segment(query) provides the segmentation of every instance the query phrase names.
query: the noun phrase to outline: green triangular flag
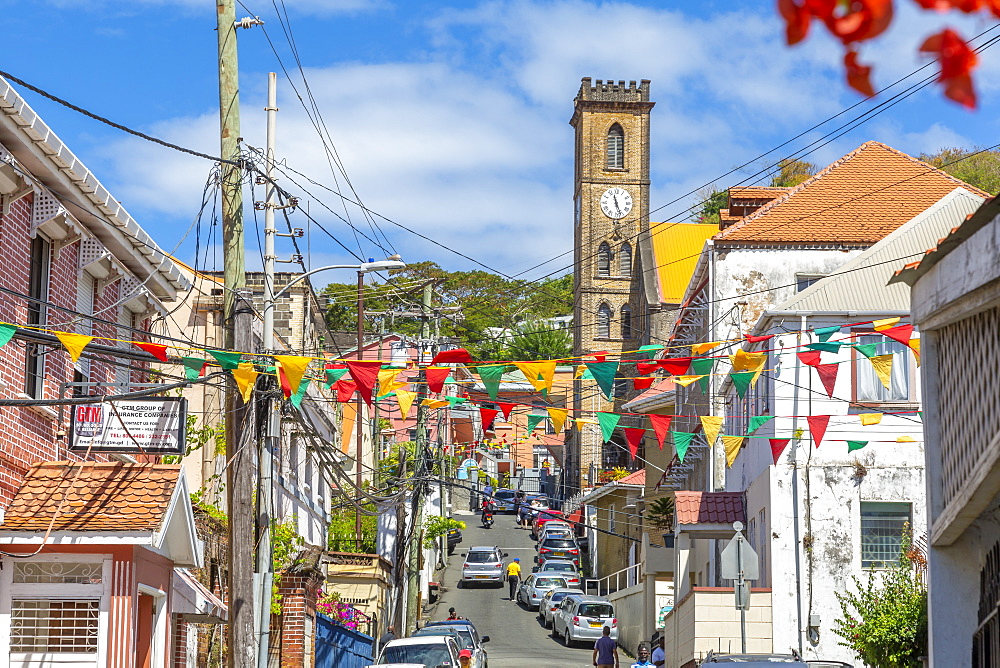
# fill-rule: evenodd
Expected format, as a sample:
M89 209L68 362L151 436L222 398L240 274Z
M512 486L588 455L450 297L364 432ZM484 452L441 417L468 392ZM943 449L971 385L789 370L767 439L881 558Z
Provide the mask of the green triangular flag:
M445 396L444 399L447 400L450 405L450 408L454 408L457 405L465 402L469 400L463 397L449 396Z
M811 343L806 345L807 348L821 351L837 353L840 349L842 344L837 342L827 342L825 343Z
M827 342L831 336L835 333L839 332L841 326L831 326L814 329L814 333L818 336L819 341L823 342Z
M594 377L590 369L586 369L580 377L582 379L589 379L593 381Z
M645 358L651 360L655 357L656 352L660 350L664 349L665 346L661 345L644 345L639 348L638 355L639 359L645 357Z
M752 416L749 421L746 435L749 436L755 432L758 428L773 418L775 416Z
M736 372L730 373L730 377L737 392L740 398L744 397L752 382L755 375L755 371L747 371L743 372Z
M705 377L698 380L698 383L703 392L707 392L709 379L708 375L712 374L715 362L715 358L701 358L692 360L689 370L689 375L704 375Z
M858 450L864 447L868 444L868 441L859 441L847 440L848 452Z
M608 399L613 399L614 383L618 370L619 362L615 359L614 361L596 362L585 362L587 367L591 372L595 380Z
M240 361L241 353L239 352L231 352L225 351L209 350L208 352L218 361L222 369L227 370L236 370Z
M188 381L195 381L200 375L205 363L205 360L201 358L191 357L183 357L182 360L185 370L185 376Z
M527 433L530 435L539 424L543 420L547 418L547 415L539 415L529 414L527 420Z
M695 434L694 433L680 432L671 432L674 446L679 460L683 463L684 458L692 440Z
M8 324L0 324L0 347L8 343L14 335L17 330L16 326Z
M852 346L866 357L871 358L877 354L877 344L856 344Z
M596 416L600 425L603 441L606 442L610 440L617 425L621 417L619 414L602 412L597 412Z
M299 409L310 381L309 377L303 377L296 392L290 396L290 403L297 409Z
M349 371L346 367L341 369L324 369L325 377L325 384L328 388L338 381Z
M479 375L490 398L495 401L498 395L501 379L505 369L505 365L496 365L494 366L483 366L475 367L475 371Z

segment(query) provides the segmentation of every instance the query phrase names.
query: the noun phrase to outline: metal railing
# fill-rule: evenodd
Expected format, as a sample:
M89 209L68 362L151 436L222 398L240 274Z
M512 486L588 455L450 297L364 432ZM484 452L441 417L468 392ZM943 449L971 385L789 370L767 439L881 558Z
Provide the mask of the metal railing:
M642 575L642 563L638 563L620 570L607 576L598 579L598 588L600 596L607 596L620 590L636 585L641 581Z

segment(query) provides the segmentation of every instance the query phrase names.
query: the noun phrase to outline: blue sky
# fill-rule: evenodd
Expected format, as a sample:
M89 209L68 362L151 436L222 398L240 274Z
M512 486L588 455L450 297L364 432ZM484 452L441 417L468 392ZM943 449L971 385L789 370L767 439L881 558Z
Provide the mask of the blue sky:
M834 129L836 120L736 174L720 176L861 100L842 83L839 47L817 30L802 46L786 49L772 2L589 2L581 1L394 2L390 0L284 0L307 80L353 187L369 208L506 274L516 274L570 249L572 241L572 134L568 122L581 77L653 80L652 206L659 220L683 219L697 197L686 194L708 184L726 187ZM5 54L0 68L115 121L201 151L218 154L215 4L212 0L0 0L5 16ZM23 95L165 249L174 249L196 214L211 164L134 139L22 90ZM913 154L945 147L998 144L998 49L985 50L977 77L981 108L973 114L943 100L937 87L928 87L830 142L823 141L805 158L822 166L872 138ZM345 189L344 175L331 169L318 137L286 79L279 77L279 155L292 167L333 190ZM923 63L916 52L921 40L947 21L903 1L891 32L862 50L862 61L874 62L877 88L905 75ZM244 136L252 146L263 146L265 73L282 69L261 28L239 32ZM373 237L358 209L342 205L336 196L293 175L281 185L301 197L313 216L356 254L383 258L385 250L355 235L325 207L348 217ZM449 269L472 268L470 261L384 222L385 247L412 261L430 259ZM272 0L243 0L237 16L259 15L297 89L305 90ZM326 236L293 214L295 224L310 229L304 244L312 266L355 261ZM946 20L968 37L994 26L979 19ZM248 216L248 265L260 266L253 217ZM566 255L525 276L565 273ZM176 251L181 260L194 261L194 233ZM202 248L213 243L207 217L199 240ZM881 97L839 118L840 123L877 104Z

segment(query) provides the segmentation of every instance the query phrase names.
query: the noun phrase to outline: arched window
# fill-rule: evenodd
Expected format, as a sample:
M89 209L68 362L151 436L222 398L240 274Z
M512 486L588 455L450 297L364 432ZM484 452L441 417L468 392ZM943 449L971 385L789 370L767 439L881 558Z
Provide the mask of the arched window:
M607 168L612 169L622 169L624 166L624 133L622 127L616 123L611 126L608 132L606 144L607 162Z
M598 264L597 271L598 276L610 276L611 270L612 254L610 246L607 242L602 242L599 247L597 261Z
M619 257L619 275L629 277L632 273L632 247L628 242L624 242L621 247Z
M625 304L620 308L621 324L621 339L632 339L632 312L629 305Z
M605 303L602 303L598 310L597 325L597 334L598 338L610 338L611 328L612 311L609 305Z

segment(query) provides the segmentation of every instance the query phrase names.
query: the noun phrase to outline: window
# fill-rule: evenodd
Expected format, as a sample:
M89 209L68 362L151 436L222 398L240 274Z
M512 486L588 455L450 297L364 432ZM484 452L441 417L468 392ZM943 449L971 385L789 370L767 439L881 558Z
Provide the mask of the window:
M131 346L127 342L136 337L132 330L135 325L135 316L134 312L126 308L122 308L118 317L119 329L119 337L123 340L122 347ZM131 387L131 375L130 362L126 357L119 360L120 366L115 366L115 381L120 392L128 392Z
M11 626L10 653L42 653L97 654L99 616L99 600L14 599L11 605Z
M893 354L893 361L890 378L890 386L887 390L879 379L872 365L866 357L859 352L855 364L855 400L861 402L902 402L915 401L914 374L912 367L913 362L912 353L908 347L896 341L887 340L883 335L859 335L856 340L860 344L876 344L875 355Z
M606 303L602 303L598 310L597 325L597 334L598 338L610 338L611 324L612 315L611 308Z
M624 133L622 127L616 123L611 126L608 133L606 145L607 159L607 168L612 169L620 169L624 168Z
M632 273L632 247L628 242L624 242L621 247L619 257L619 275L621 276L630 277Z
M801 292L826 276L823 274L816 274L796 273L796 292Z
M610 276L611 269L612 255L611 248L606 242L602 242L599 247L597 260L598 264L597 269L598 276Z
M620 398L627 397L629 384L628 379L622 378L615 378L613 386L613 396Z
M44 302L48 300L49 281L50 242L39 235L31 240L31 258L29 280L29 296L33 301L29 301L27 311L27 325L44 326L47 321L47 308ZM45 364L44 347L35 343L28 343L25 347L25 394L33 398L41 398L44 386Z
M627 340L632 338L632 312L629 305L625 304L620 308L621 328L621 337Z
M863 568L876 568L884 565L897 564L899 560L904 530L911 521L911 504L895 502L861 502L861 555Z

